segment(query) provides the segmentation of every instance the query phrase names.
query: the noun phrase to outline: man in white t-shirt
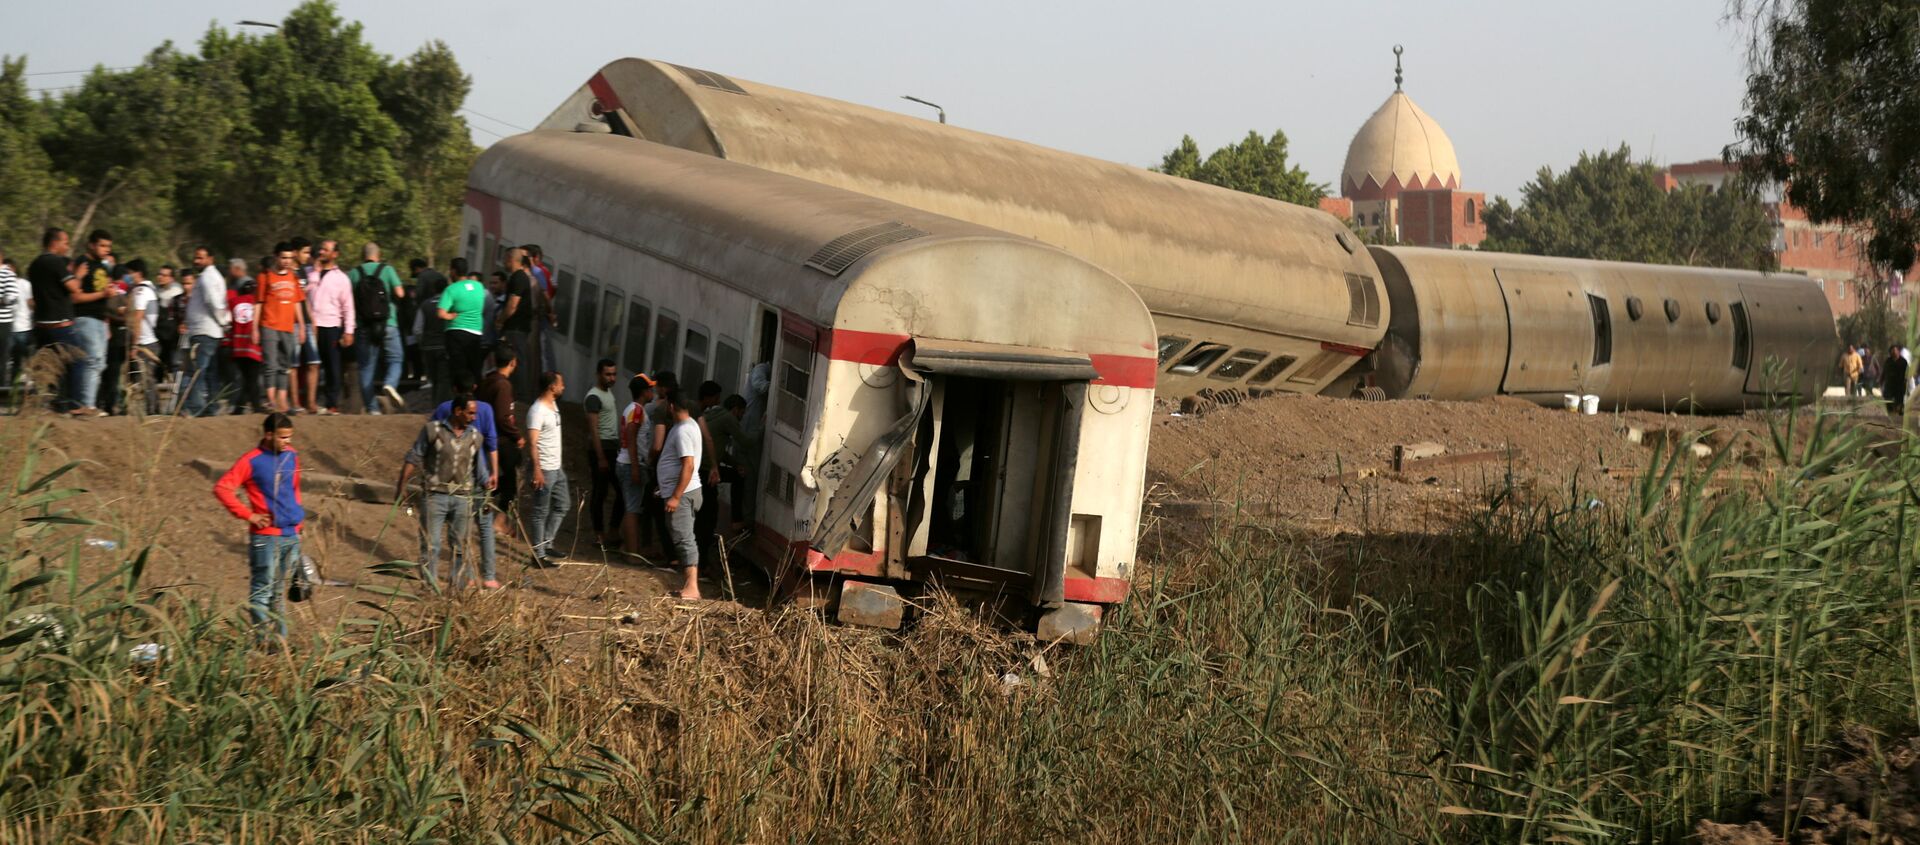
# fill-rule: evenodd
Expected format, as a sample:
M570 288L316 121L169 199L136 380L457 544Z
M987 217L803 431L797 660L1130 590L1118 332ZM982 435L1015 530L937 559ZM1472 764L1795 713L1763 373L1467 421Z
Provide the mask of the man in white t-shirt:
M554 370L541 375L538 384L539 392L528 411L524 428L532 470L532 520L529 530L534 566L552 565L560 560L552 551L553 542L570 506L568 479L562 467L562 443L561 422L557 403L565 388L563 376Z
M699 552L695 528L695 517L703 498L698 470L702 454L702 436L700 426L691 416L693 400L673 391L662 400L672 414L673 424L667 431L656 467L657 488L667 515L669 541L676 557L686 569L686 580L680 596L687 599L699 599Z
M128 327L133 336L133 346L129 353L131 383L139 385L144 398L145 413L151 415L159 413L157 389L162 358L158 334L158 322L161 308L159 287L147 277L144 260L136 259L127 264L133 282L129 297Z

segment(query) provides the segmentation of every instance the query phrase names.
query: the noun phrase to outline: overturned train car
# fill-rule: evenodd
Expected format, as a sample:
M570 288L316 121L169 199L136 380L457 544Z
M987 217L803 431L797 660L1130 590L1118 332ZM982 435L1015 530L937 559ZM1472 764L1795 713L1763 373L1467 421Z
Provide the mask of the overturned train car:
M1408 247L1372 247L1393 307L1387 338L1374 356L1374 382L1391 397L1465 399L1506 394L1557 405L1565 394L1596 394L1607 408L1724 411L1791 398L1809 403L1823 392L1839 347L1833 317L1823 293L1804 276Z
M1817 289L1802 277L1465 252L1361 247L1332 214L890 112L656 61L623 58L606 65L547 118L544 128L631 136L766 168L1039 239L1098 263L1132 286L1155 316L1160 395L1174 397L1227 389L1352 395L1358 387L1376 387L1389 398L1471 399L1506 393L1556 405L1565 393L1595 393L1612 408L1737 410L1786 392L1810 399L1822 390L1837 346L1830 310Z
M479 245L541 243L566 295L555 302L554 366L577 385L590 383L603 356L629 369L678 370L686 385L710 376L745 394L743 367L766 373L758 447L738 455L749 476L734 492L754 498L752 558L771 571L832 573L847 579L905 583L934 580L999 596L1043 622L1057 611L1074 621L1098 617L1085 606L1117 602L1129 591L1142 498L1154 381L1152 320L1136 294L1108 273L1057 248L883 200L656 144L577 133L535 132L503 140L481 153L470 174L464 217L469 252L480 258Z

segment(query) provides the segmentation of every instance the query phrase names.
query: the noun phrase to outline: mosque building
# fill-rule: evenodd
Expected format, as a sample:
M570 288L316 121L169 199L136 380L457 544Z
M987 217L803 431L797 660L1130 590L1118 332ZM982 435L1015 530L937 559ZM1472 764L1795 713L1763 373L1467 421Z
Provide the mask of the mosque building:
M1483 217L1485 193L1462 190L1462 177L1453 144L1434 119L1402 90L1401 48L1396 45L1395 90L1363 124L1350 143L1341 178L1341 199L1334 207L1350 205L1349 217L1361 228L1408 245L1449 248L1478 246L1487 236Z

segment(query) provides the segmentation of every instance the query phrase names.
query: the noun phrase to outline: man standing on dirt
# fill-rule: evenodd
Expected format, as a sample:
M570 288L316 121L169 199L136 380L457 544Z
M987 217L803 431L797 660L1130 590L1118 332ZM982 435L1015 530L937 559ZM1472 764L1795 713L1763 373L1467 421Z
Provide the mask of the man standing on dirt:
M289 374L299 367L301 348L308 334L302 305L306 298L295 271L295 255L290 245L283 243L275 246L275 268L258 276L259 322L261 332L267 399L272 410L293 413L298 398Z
M396 503L405 499L408 482L417 470L422 473L421 534L421 564L428 582L438 585L439 553L443 534L451 534L452 561L449 573L449 589L462 589L469 576L463 561L464 544L472 519L471 506L479 492L485 490L491 478L480 433L472 426L477 408L472 395L462 392L452 398L447 419L428 421L404 459L395 494Z
M209 416L214 415L221 390L218 355L227 331L232 321L226 281L219 271L209 248L203 246L196 249L192 261L197 276L187 295L186 328L189 339L189 367L184 374L186 392L182 408L189 416Z
M71 398L75 406L71 414L77 417L97 417L106 415L97 405L102 377L106 367L110 340L108 299L115 294L112 277L113 257L113 237L104 230L94 230L88 237L84 264L73 269L78 289L92 297L74 296L74 336L85 356L78 367Z
M701 599L698 581L700 555L695 530L695 515L702 503L702 488L698 469L701 461L703 440L700 426L692 417L690 403L677 393L668 393L664 400L675 422L667 434L656 467L657 488L667 517L669 538L677 559L686 570L686 579L679 595L685 599Z
M468 267L464 258L456 257L450 263L455 278L440 298L435 314L446 324L445 341L448 359L449 378L456 385L474 385L479 379L485 327L484 316L488 293Z
M553 543L570 506L569 483L563 468L561 423L557 403L565 388L563 375L556 371L542 373L538 384L540 393L531 404L527 413L526 428L532 487L532 509L529 534L534 565L551 565L559 560L553 553Z
M363 246L363 263L353 271L353 285L361 323L361 348L357 361L360 386L365 412L374 415L382 414L380 403L384 398L396 413L405 412L405 402L398 389L404 363L404 345L400 328L398 303L406 300L407 293L395 270L381 259L381 249L377 243L369 242ZM375 392L375 381L380 383L379 392Z
M502 345L513 350L519 358L529 358L532 353L529 342L534 323L535 303L532 276L526 266L526 249L514 248L507 251L506 264L507 275L504 302L495 321ZM532 386L526 373L511 378L513 394L516 398L530 398Z
M415 258L409 263L414 283L410 301L417 303L414 309L415 321L412 333L419 351L418 374L429 394L430 403L436 405L451 395L451 384L445 345L445 323L437 314L440 299L449 284L448 277L432 267L425 259Z
M644 544L651 542L650 535L642 530L643 525L650 525L643 516L645 504L652 497L647 491L654 485L646 477L645 453L650 441L650 431L644 409L654 399L656 382L643 373L636 373L629 381L628 387L632 400L620 414L619 423L620 447L617 455L615 475L620 484L624 509L621 530L626 552L637 557L645 552Z
M506 442L507 448L498 458L498 482L494 490L495 510L495 532L502 536L513 537L510 513L517 496L519 452L527 446L521 431L517 405L512 385L519 368L519 357L513 347L504 344L493 351L494 370L484 377L475 392L476 399L490 406L499 437Z
M265 417L262 438L257 447L242 456L215 484L215 495L228 511L250 525L249 552L250 579L249 610L253 623L263 636L269 622L280 639L287 635L284 607L288 579L301 558L300 529L304 520L303 498L300 490L301 470L298 454L292 447L293 425L288 415L272 412ZM235 493L243 488L247 496L244 503Z
M351 353L358 324L354 285L350 276L337 265L338 247L336 240L322 240L317 248L315 267L305 275L307 307L315 333L322 374L319 396L319 414L338 415L341 397L345 394L343 356Z
M596 379L594 387L588 390L582 404L593 433L588 439L588 464L592 481L590 505L591 522L599 545L604 549L616 542L605 519L610 490L614 506L612 510L612 526L617 532L624 516L619 480L614 476L614 458L620 449L619 434L620 425L618 402L612 391L617 379L617 366L614 360L603 358L596 364Z
M1903 419L1908 387L1908 367L1900 346L1896 345L1889 348L1889 353L1886 360L1882 365L1882 380L1881 384L1882 396L1886 402L1889 416L1898 419Z
M1848 342L1843 353L1841 365L1844 381L1844 390L1847 397L1856 396L1862 371L1864 365L1858 349Z

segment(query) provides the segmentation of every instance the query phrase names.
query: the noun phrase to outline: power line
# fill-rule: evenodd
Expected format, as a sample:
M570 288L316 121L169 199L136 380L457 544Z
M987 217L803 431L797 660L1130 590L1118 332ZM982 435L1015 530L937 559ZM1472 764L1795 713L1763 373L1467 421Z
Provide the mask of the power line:
M23 76L30 77L56 75L65 75L89 73L93 72L97 68L91 68L82 70L54 71L48 71L34 72L23 74ZM110 72L126 71L135 69L139 66L130 66L129 67L101 68L97 69Z
M480 126L469 124L470 130L479 131L493 136L496 138L504 140L507 136Z
M461 107L460 110L510 128L520 132L528 132L530 130L512 123L481 113L466 107Z

